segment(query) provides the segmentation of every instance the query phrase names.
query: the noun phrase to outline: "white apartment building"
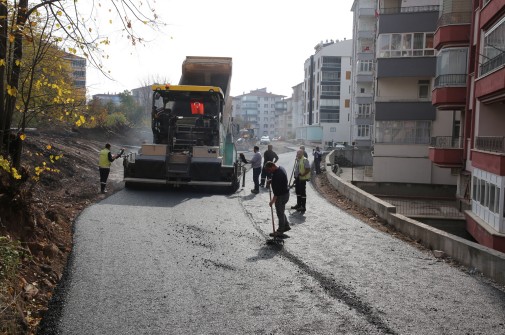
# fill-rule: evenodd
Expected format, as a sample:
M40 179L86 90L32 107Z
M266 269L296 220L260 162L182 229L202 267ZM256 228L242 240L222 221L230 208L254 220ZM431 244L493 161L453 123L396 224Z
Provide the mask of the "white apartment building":
M353 49L352 54L353 60L352 67L351 114L351 137L356 146L370 148L372 147L374 116L373 102L374 98L375 38L376 26L376 21L375 0L355 0L352 7L353 17Z
M318 142L324 145L330 142L345 143L351 143L351 108L350 104L351 98L351 72L352 40L321 42L315 46L315 54L306 60L304 65L303 104L303 125L296 129L296 139L312 142Z
M255 134L258 138L262 136L267 135L272 138L277 136L276 123L276 103L281 102L285 96L267 92L267 88L260 88L262 89L253 90L249 93L240 95L232 98L233 117L242 122L241 127L245 128L254 129Z

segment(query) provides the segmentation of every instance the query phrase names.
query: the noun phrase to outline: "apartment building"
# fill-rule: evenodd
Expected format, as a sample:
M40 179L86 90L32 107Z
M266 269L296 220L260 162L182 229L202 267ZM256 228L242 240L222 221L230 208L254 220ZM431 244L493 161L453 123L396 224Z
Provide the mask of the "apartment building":
M304 93L303 89L304 83L302 82L292 87L293 92L292 93L291 111L292 117L292 121L291 134L288 138L296 138L296 129L303 126L304 114Z
M253 90L248 93L233 98L232 101L233 117L241 123L241 127L244 128L254 129L256 136L260 137L266 135L270 136L272 139L276 134L276 103L282 101L285 96L267 92L267 88L260 88L262 89Z
M453 1L443 0L441 14L435 36L435 45L439 51L439 58L433 100L438 112L444 112L443 107L448 105L457 106L461 109L460 125L453 124L453 135L459 129L460 141L453 137L449 140L435 140L430 149L430 159L436 164L442 166L457 166L460 171L458 178L458 197L471 206L465 213L467 229L479 243L505 253L505 75L505 0L479 0ZM462 77L464 56L468 62L465 81ZM446 131L451 134L450 126Z
M277 137L281 136L286 139L288 131L292 126L292 98L287 98L280 101L277 101L275 105L275 118L276 116L275 125L275 136Z
M439 16L440 0L378 0L376 9L377 23L374 116L373 179L378 182L394 182L447 185L455 185L457 180L454 170L443 168L433 163L429 158L429 148L431 137L445 131L447 125L452 119L452 113L438 114L431 102L432 87L436 72L437 57L433 42Z
M306 60L304 66L303 105L304 110L303 117L303 126L296 128L296 138L305 141L321 143L325 145L330 142L350 143L351 139L350 127L351 123L350 117L351 109L350 103L351 99L351 68L352 40L344 40L342 41L331 41L321 42L315 46L315 53Z
M70 75L74 86L82 97L84 100L86 93L86 65L87 63L86 58L80 57L70 53L64 52L64 59L69 62L71 67L72 71Z
M376 31L376 0L355 0L351 9L353 13L353 26L352 67L351 116L351 137L356 147L371 148L373 141L374 109L373 110L374 92L375 37Z

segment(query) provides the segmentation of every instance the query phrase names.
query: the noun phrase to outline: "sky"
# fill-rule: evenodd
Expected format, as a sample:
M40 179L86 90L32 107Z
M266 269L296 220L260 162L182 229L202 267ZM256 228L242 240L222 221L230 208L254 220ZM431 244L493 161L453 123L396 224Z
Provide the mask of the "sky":
M181 74L181 66L186 56L210 56L231 57L233 62L230 96L235 96L266 87L268 92L289 97L292 93L292 87L303 81L304 61L315 53L314 48L320 41L352 39L352 0L257 0L253 1L225 0L206 1L200 0L175 1L171 0L157 0L153 7L160 18L166 25L161 27L156 31L142 27L140 31L147 41L132 47L116 30L115 19L111 25L101 24L101 34L108 33L111 43L105 50L109 57L103 63L105 71L109 72L113 80L108 79L96 69L88 67L87 72L88 94L108 93L112 94L151 84L153 80L177 84ZM109 33L104 29L112 29ZM135 22L139 26L143 25Z

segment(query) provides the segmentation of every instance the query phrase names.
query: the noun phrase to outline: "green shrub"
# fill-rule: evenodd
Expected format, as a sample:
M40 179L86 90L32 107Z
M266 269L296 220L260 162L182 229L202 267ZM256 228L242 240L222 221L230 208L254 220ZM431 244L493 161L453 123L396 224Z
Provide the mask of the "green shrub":
M22 255L23 257L23 252L19 241L12 241L8 238L4 236L0 236L0 287L4 287L4 284L8 282L13 279L16 274L17 269L21 261Z

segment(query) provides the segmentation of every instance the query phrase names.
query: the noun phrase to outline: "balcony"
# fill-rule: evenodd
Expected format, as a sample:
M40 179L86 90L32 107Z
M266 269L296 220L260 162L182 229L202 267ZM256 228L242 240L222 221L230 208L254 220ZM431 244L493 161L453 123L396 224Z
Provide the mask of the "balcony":
M501 13L505 7L505 0L496 0L492 1L488 1L482 8L480 12L480 19L478 20L480 29L484 29L486 27L492 22L496 20L496 18L500 17Z
M375 9L373 8L359 8L358 13L359 17L370 17L375 15Z
M463 158L464 150L462 146L462 142L460 138L456 138L449 136L438 136L431 139L429 150L429 159L436 165L443 168L447 168L462 167L464 163Z
M380 10L380 14L389 14L410 13L431 12L438 12L440 6L438 5L428 5L424 6L417 6L397 7L381 8Z
M480 76L483 76L491 72L495 69L499 68L505 65L505 52L501 52L500 54L493 58L488 60L482 64L480 66Z
M432 104L439 109L451 109L460 107L463 108L466 104L466 86L467 74L448 74L446 75L441 75L436 77L435 82L435 87L432 93Z
M475 96L481 101L485 103L491 103L499 101L505 101L505 53L501 53L501 54L488 61L480 66L480 76L475 83Z
M439 19L437 25L438 28L434 36L434 47L439 50L446 45L455 44L455 43L459 44L463 43L470 44L471 13L470 12L458 12L452 13L443 14Z
M505 176L505 136L479 136L481 137L476 137L475 146L472 152L472 166L491 173L502 176Z
M390 77L435 77L436 73L436 57L416 57L394 58L377 58L377 78Z

